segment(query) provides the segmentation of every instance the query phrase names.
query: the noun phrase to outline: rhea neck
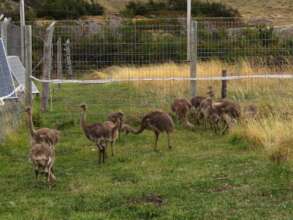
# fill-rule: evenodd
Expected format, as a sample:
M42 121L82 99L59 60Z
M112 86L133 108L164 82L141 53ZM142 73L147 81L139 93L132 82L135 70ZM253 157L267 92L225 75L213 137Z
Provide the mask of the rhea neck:
M86 121L85 123L86 117L86 111L84 110L82 110L80 114L80 124L81 128L85 129L86 127Z

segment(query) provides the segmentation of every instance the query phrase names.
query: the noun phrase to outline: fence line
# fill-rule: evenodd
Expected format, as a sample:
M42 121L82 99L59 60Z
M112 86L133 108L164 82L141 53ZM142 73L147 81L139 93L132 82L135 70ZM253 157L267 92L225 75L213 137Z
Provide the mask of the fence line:
M45 80L39 79L35 77L30 77L34 80L41 83L62 84L100 84L111 83L141 81L220 81L224 80L229 81L233 80L254 79L293 79L293 73L291 74L270 74L258 75L230 76L208 77L199 77L195 78L185 77L168 77L160 78L162 77L150 78L138 78L120 79L116 79L94 80L58 80L60 79L52 80Z

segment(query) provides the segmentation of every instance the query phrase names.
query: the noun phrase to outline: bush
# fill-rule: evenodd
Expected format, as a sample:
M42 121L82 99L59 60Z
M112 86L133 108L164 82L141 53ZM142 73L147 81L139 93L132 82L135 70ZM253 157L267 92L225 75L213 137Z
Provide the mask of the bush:
M152 0L147 1L149 2L137 2L131 1L126 5L126 9L121 13L131 17L140 15L141 16L146 16L154 14L159 14L163 11L170 11L181 12L178 14L186 13L186 1L178 0L168 0L155 2ZM240 17L240 13L235 9L231 7L225 5L221 3L202 2L198 0L192 2L192 16L217 17Z
M38 17L46 17L56 19L58 20L63 19L72 19L87 15L102 15L104 12L104 8L97 3L94 3L93 0L89 2L87 2L83 0L46 0L38 4L37 2L35 6L33 7L36 8L36 13Z

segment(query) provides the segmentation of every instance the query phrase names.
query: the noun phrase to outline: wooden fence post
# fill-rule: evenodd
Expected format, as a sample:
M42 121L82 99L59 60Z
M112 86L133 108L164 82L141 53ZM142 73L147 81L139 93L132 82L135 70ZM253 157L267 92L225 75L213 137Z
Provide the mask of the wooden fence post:
M62 54L62 41L61 37L59 37L57 43L57 77L58 79L62 79L63 77L63 72L62 57L63 57ZM61 86L61 84L58 84L59 89Z
M223 79L222 82L221 94L221 98L223 99L227 97L227 84L229 82L225 79ZM222 73L222 77L227 77L227 70L223 70Z
M73 75L72 68L71 55L70 46L70 39L67 39L66 43L65 44L66 59L68 74L71 79Z
M44 61L43 62L42 79L47 80L48 80L51 78L52 58L52 44L54 31L55 23L54 21L46 30L45 37L44 46L43 57ZM43 112L47 111L48 101L50 96L50 92L49 83L45 82L43 85L41 96L41 111Z
M192 78L196 78L197 76L197 21L192 21L191 30L191 36L190 43L191 41L190 50L191 50L190 54L191 58L190 65L190 77ZM196 86L197 82L195 80L191 80L190 82L191 92L191 96L196 96Z
M26 57L25 62L25 102L26 106L32 106L32 81L31 77L32 73L32 28L29 24L29 26L25 26L24 30L25 30L24 46L25 56Z

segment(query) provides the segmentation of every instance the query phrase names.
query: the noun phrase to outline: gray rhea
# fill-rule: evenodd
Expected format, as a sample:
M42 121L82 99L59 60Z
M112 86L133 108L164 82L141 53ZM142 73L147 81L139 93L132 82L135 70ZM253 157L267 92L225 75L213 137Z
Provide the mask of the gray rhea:
M167 134L168 142L168 148L171 149L172 147L170 143L170 133L172 133L174 129L174 123L170 115L167 113L160 110L156 110L149 113L145 115L141 121L139 130L130 131L135 134L139 134L143 132L145 129L153 131L155 135L155 142L154 149L157 150L157 144L159 137L160 134L165 132Z
M106 150L108 142L112 140L111 139L112 131L101 123L87 124L86 121L86 115L87 107L85 104L81 104L83 105L80 105L81 110L80 121L80 125L85 135L88 139L96 144L98 152L99 152L99 163L103 162L104 163L107 156L106 154Z

